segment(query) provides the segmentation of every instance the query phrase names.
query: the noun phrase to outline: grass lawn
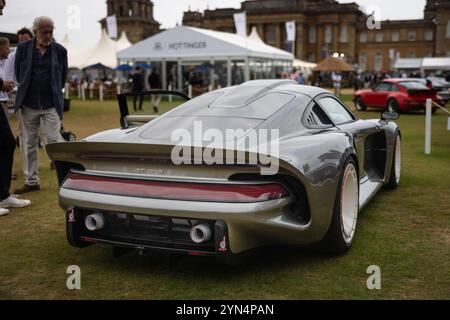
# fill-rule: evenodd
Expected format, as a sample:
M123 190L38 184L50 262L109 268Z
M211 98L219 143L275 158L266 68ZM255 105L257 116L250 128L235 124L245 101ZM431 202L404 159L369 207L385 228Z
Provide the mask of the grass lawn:
M42 150L40 164L41 192L25 195L34 203L29 209L12 209L10 215L0 218L0 299L219 299L450 299L450 132L446 130L447 116L440 110L433 119L433 154L428 156L423 155L424 137L424 114L402 115L398 122L403 132L403 169L401 186L393 192L381 191L360 215L356 240L351 251L344 256L331 258L312 250L289 248L268 251L266 255L248 265L232 268L216 264L213 259L186 257L171 263L165 255L147 254L143 256L133 253L117 259L112 257L111 248L98 245L82 250L71 247L66 243L64 214L58 205L56 173L49 170L49 163ZM102 130L118 127L119 119L117 104L111 100L104 103L72 100L72 112L64 118L64 126L81 138ZM66 268L72 264L81 267L81 290L68 290L66 286ZM373 291L366 289L368 275L365 270L371 265L381 266L382 289ZM21 157L17 150L13 170L20 175L13 188L22 184ZM378 118L378 112L359 112L360 118ZM12 117L11 126L17 131L17 122ZM162 112L170 107L165 105Z

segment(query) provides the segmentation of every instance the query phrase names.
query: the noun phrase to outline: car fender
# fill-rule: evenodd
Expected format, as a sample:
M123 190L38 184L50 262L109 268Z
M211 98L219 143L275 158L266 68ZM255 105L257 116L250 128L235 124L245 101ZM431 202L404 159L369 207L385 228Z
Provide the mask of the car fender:
M330 226L334 207L339 178L346 162L351 156L357 160L357 155L352 135L345 132L326 133L303 137L294 138L280 142L280 159L291 167L289 170L303 185L307 194L311 218L309 229L307 231L310 237L318 242L322 240Z

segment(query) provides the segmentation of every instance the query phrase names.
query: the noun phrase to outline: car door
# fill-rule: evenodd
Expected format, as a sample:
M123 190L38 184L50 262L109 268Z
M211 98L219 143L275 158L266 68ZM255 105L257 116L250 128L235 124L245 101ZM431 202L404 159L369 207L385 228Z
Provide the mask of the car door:
M379 108L385 108L388 96L389 96L391 87L391 84L387 82L380 82L382 83L378 84L374 90L372 100L373 104L371 104L371 106Z
M358 119L342 102L333 96L328 95L317 98L317 102L338 129L342 131L349 132L353 136L358 157L359 175L360 179L364 178L367 174L365 168L366 141L367 137L374 133L379 132L379 128L374 123Z

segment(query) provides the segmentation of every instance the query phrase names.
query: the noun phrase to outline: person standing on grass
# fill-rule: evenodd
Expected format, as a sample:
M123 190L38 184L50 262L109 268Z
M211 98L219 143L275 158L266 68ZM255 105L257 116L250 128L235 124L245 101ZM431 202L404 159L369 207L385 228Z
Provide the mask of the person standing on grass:
M338 97L340 97L340 92L341 88L342 78L341 74L338 72L333 72L332 76L333 86L335 91L335 95Z
M26 207L32 203L28 200L18 199L10 194L9 191L11 186L14 152L16 143L7 118L4 107L4 102L0 100L0 181L0 216L6 215L10 211L6 208L13 207ZM12 91L15 85L14 81L7 80L3 80L3 71L0 67L0 97L7 97L8 93ZM7 59L10 51L9 44L9 40L5 38L0 38L0 60L4 60Z
M15 190L14 193L19 194L40 190L38 170L39 129L42 129L48 143L64 141L60 133L64 104L63 87L64 89L68 69L67 50L59 44L53 41L54 23L49 17L39 17L34 20L33 27L35 39L19 44L16 55L15 66L15 73L19 84L15 104L16 113L21 109L23 122L23 133L27 144L25 149L27 167L24 171L25 181L24 186Z
M143 70L140 66L136 67L135 71L132 77L132 91L135 95L133 97L133 109L136 113L137 109L137 100L139 96L139 111L143 111L143 97L142 92L144 89L144 79Z
M13 80L17 85L17 78L15 74L15 70L14 70L16 51L14 51L9 54L7 61L6 59L5 68L5 80ZM33 35L31 31L27 28L24 27L17 32L17 40L19 44L33 39Z
M6 61L5 66L4 80L10 80L15 82L14 94L17 90L17 79L15 73L15 67L14 69L15 61L16 51L12 51L9 55ZM25 142L25 137L23 133L23 123L20 109L17 115L19 122L19 130L20 144L22 153L23 167L23 171L27 167L25 154L24 153L25 148L22 147L27 144ZM31 31L26 28L21 28L17 33L17 40L19 44L33 39L33 35ZM13 180L17 179L17 176L13 174Z
M307 84L306 83L305 77L304 77L303 73L300 73L299 75L298 84L303 85Z
M154 90L161 90L162 87L160 78L155 68L153 68L151 73L148 78L148 82L151 89ZM159 112L158 107L160 103L161 99L161 95L153 95L151 96L153 108L155 113Z

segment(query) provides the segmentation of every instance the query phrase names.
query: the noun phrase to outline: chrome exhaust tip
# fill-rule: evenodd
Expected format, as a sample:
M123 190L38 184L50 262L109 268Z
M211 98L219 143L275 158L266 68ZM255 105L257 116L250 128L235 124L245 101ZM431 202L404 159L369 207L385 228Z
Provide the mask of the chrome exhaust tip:
M209 226L204 224L201 224L191 228L190 233L190 237L193 242L199 244L204 243L210 240L212 235L212 232Z
M101 230L104 226L104 218L102 214L100 213L89 214L85 219L85 225L88 230L92 232L95 231Z

